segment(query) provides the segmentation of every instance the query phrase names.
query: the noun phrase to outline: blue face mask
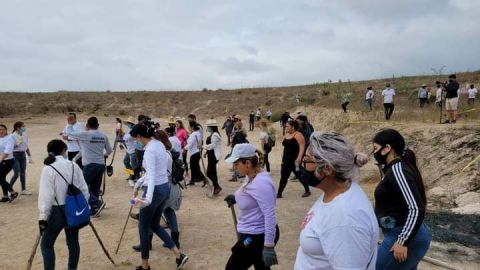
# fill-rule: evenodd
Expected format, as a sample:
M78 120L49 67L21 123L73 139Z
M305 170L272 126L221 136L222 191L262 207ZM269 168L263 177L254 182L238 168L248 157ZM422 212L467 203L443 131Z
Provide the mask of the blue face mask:
M144 144L138 140L136 140L135 143L135 148L139 149L143 149L144 148Z
M127 126L129 129L132 129L134 125L130 123L128 123Z
M21 128L22 133L24 133L28 130L24 127Z

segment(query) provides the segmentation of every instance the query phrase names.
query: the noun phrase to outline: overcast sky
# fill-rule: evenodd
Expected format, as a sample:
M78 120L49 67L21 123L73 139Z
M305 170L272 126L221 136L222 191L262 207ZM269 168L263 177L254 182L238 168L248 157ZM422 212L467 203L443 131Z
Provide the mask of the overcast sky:
M113 90L152 90L218 88L229 88L307 84L329 80L357 80L405 75L432 74L432 68L439 69L445 65L444 72L480 70L480 0L428 0L398 1L376 0L198 0L183 1L139 0L9 0L0 2L0 91Z

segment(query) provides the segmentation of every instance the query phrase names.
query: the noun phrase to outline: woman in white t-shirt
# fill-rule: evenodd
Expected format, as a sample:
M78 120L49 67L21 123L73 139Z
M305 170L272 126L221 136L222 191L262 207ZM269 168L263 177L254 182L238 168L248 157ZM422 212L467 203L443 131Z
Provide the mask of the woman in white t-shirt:
M324 133L316 132L312 134L310 145L307 149L301 173L302 180L306 182L311 186L318 188L324 191L307 214L301 226L300 243L294 268L296 270L345 269L375 269L379 228L372 206L366 195L361 188L355 181L359 176L359 166L365 164L368 159L364 154L355 155L353 147L343 136L333 133Z
M260 143L260 147L263 151L264 158L264 162L267 172L270 172L270 163L268 157L272 149L268 144L268 138L269 138L267 126L267 122L265 121L260 121L260 132L259 137Z
M7 134L7 128L4 124L0 124L0 184L2 188L3 193L3 197L1 198L0 202L10 202L14 200L18 195L18 193L14 191L10 185L6 180L6 177L12 169L14 164L13 151L15 143L15 139Z

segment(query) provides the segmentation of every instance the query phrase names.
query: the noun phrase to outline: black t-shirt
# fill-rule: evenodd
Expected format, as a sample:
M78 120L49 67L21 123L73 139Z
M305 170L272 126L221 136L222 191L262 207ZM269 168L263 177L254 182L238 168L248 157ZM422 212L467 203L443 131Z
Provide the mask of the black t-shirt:
M249 120L250 122L254 122L255 116L255 114L254 113L250 113L249 116Z
M459 85L457 81L452 81L447 84L445 88L446 88L446 98L454 98L458 97L458 93Z

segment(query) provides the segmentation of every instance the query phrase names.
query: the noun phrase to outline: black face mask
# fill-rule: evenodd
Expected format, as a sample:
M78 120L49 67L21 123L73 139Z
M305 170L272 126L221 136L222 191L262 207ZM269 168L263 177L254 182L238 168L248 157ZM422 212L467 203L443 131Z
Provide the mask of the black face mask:
M385 146L381 148L378 151L373 154L373 155L375 159L378 163L378 164L382 165L386 165L386 161L388 153L385 155L381 155L381 151L385 148Z
M305 183L310 186L315 187L319 185L325 178L325 177L321 179L318 179L315 174L315 171L308 171L302 166L300 166L299 170L301 182Z

